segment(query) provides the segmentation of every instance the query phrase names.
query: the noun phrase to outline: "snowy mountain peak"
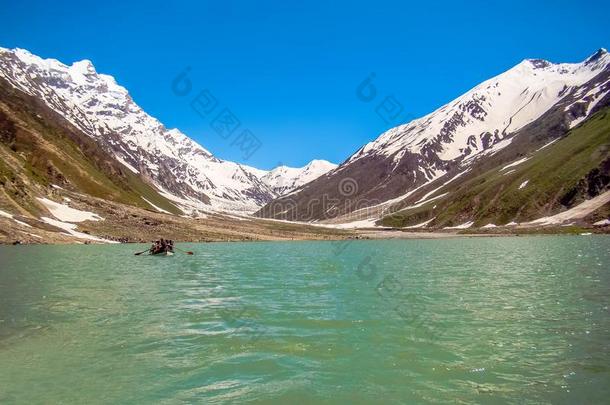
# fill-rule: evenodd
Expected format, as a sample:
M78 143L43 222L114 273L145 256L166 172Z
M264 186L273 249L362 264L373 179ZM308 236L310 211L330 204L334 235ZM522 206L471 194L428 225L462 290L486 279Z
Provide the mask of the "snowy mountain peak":
M91 61L86 59L84 60L78 61L73 63L70 67L70 71L76 74L79 74L84 76L96 74L96 71Z
M558 71L564 74L573 73L577 71L596 71L604 69L610 62L610 57L604 48L601 48L583 61L578 63L555 63L542 59L526 59L509 71L523 67L533 69L544 69Z
M604 58L608 58L608 53L606 49L605 48L601 48L598 50L592 55L584 61L584 64L589 64L594 63Z
M399 204L422 187L444 176L452 175L445 184L470 171L475 171L498 158L520 154L530 143L539 147L538 141L557 139L610 103L610 55L601 49L580 63L554 63L541 59L527 59L504 72L483 82L427 115L386 131L376 139L366 144L335 170L291 194L286 198L275 201L259 211L259 215L279 218L328 219L334 217L349 220L368 218L380 215L394 204ZM355 180L358 186L348 197L341 192L341 184L347 177ZM331 206L311 208L316 196L324 196L340 202ZM418 208L420 203L440 189L436 188L423 195L420 201L414 200L411 208ZM296 208L290 212L274 210L286 201Z
M20 48L15 48L11 50L10 49L2 48L2 51L7 52L11 52L22 61L26 63L39 65L46 64L44 65L60 64L60 62L54 59L43 59L38 56L31 53L28 50Z
M320 169L324 169L331 170L338 166L337 165L328 161L319 159L314 159L305 166L305 168Z
M305 184L323 175L336 168L337 165L325 160L313 160L306 165L300 168L294 168L282 165L275 168L260 178L267 185L279 196L284 195Z
M583 97L586 104L593 107L595 102L607 94L608 82L600 79L599 83L591 84L592 88L577 94L580 88L608 69L610 58L607 52L600 50L581 63L553 63L540 59L527 59L505 72L480 84L439 109L423 117L389 130L362 148L347 161L352 162L369 155L392 156L396 164L407 154L419 154L428 164L426 171L431 177L435 172L445 170L446 162L461 158L472 157L492 147L496 148L507 146L510 135L535 120L561 100L569 96ZM573 118L574 126L578 121L583 116Z
M233 162L221 160L177 129L168 129L155 118L149 115L136 104L124 87L120 86L112 76L98 73L91 61L86 59L67 65L55 59L43 59L23 49L12 49L0 48L0 77L16 88L41 100L109 152L131 172L141 175L155 186L163 195L172 200L185 211L198 210L252 212L278 195L259 178L266 172ZM323 171L319 169L309 171L303 179L291 175L289 183L301 184L312 179L308 174Z
M546 60L540 59L528 59L527 62L537 69L543 69L548 67L552 65L552 63Z

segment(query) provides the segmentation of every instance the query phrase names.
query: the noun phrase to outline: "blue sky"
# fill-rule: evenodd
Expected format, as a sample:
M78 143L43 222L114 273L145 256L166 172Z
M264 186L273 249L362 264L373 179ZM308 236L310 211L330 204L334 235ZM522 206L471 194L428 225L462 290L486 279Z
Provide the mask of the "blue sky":
M90 58L100 73L111 74L128 89L137 103L167 126L178 128L220 157L268 169L280 163L298 167L317 157L339 163L364 144L392 126L434 110L480 82L507 69L527 58L542 58L557 62L577 62L609 44L610 26L606 21L607 3L602 1L552 1L470 2L466 6L451 2L419 2L415 5L402 1L353 1L287 2L283 1L121 2L21 2L1 0L0 47L22 47L43 57L53 57L65 63ZM218 100L217 112L226 107L242 122L237 131L248 128L261 142L260 148L247 159L233 140L218 135L210 126L213 116L201 117L188 106L191 97L206 89ZM172 80L188 66L192 92L180 98L172 90ZM357 96L357 87L372 73L377 95L369 102ZM399 113L377 114L379 104L387 108L391 102Z

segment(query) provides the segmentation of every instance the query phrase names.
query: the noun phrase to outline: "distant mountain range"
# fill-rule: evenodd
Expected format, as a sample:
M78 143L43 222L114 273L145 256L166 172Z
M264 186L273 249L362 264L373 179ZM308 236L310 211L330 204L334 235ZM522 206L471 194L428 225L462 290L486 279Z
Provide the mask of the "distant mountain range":
M300 169L280 167L271 172L220 159L176 129L167 129L164 125L141 109L133 100L125 88L117 84L113 77L97 73L91 62L87 60L76 62L69 66L53 59L42 59L22 49L11 50L0 48L0 78L6 82L4 88L11 86L38 100L59 114L76 129L95 141L104 152L151 187L166 200L183 212L190 212L194 210L211 211L230 211L244 214L252 212L279 196L335 167L328 162L314 161Z
M260 177L263 182L267 185L279 196L285 195L328 172L336 168L337 165L324 160L314 160L302 168L292 168L285 166L279 166Z
M608 217L610 196L610 55L602 48L581 63L553 63L538 59L525 60L506 72L486 81L428 115L389 130L368 143L338 166L318 159L301 168L280 166L270 171L220 159L176 129L169 129L142 110L111 76L99 74L87 59L68 66L54 59L42 59L22 49L0 49L0 202L7 201L34 215L45 212L37 197L46 197L55 186L107 200L178 215L212 212L240 213L291 221L355 224L359 226L382 225L411 228L460 228L508 225L533 221L556 221L558 214L578 211L579 217L591 222Z
M309 222L345 222L356 221L401 226L451 227L466 224L480 226L521 222L567 210L575 204L607 190L609 177L607 108L610 102L610 57L605 49L600 49L581 63L553 63L538 59L525 60L509 70L484 82L428 115L391 129L362 147L335 170L309 183L290 195L273 201L258 212L258 216ZM557 155L562 157L555 167L550 164ZM539 156L545 156L540 165L532 167ZM568 174L562 170L566 167L573 168ZM591 153L582 156L583 149Z

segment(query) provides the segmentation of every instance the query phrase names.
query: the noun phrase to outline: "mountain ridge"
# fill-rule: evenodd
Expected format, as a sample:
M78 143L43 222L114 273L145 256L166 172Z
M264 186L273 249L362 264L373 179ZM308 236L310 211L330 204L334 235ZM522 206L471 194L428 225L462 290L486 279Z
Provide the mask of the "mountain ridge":
M86 59L66 65L55 59L43 59L21 48L11 50L0 47L0 76L16 88L42 100L83 132L93 138L134 174L142 176L183 211L227 211L243 213L253 212L277 196L275 192L259 178L260 170L246 165L220 159L177 129L168 129L160 121L149 115L135 103L126 89L118 84L112 76L98 73L92 63Z
M610 55L602 48L580 63L553 63L537 59L526 59L509 70L485 81L431 113L405 124L392 128L359 149L328 176L319 178L286 197L277 199L257 212L258 216L305 221L333 221L350 219L350 213L363 211L373 207L396 204L412 195L419 188L468 168L478 161L503 156L502 150L507 149L509 156L514 148L515 134L524 133L529 149L540 145L540 140L559 138L610 103ZM379 212L373 209L368 219L375 217ZM349 190L341 189L348 181L351 185Z
M42 103L63 118L46 117L70 134L78 132L91 140L73 136L76 146L92 151L93 164L107 176L117 172L118 187L131 203L164 212L195 214L226 212L305 222L347 222L355 220L413 226L413 220L425 219L432 226L454 226L456 219L440 215L430 218L429 197L449 208L448 200L459 193L451 187L458 187L499 166L524 159L551 142L576 148L588 147L561 141L575 130L591 142L597 142L581 126L603 137L604 126L589 125L591 119L610 104L610 55L603 47L580 63L554 63L541 59L526 59L506 71L483 82L427 115L390 129L364 145L338 166L323 160L313 160L301 169L281 165L271 170L263 170L218 158L177 129L169 129L138 106L127 91L111 76L98 73L91 61L85 59L66 65L54 59L43 59L22 49L8 50L0 47L0 81L6 94L9 87L24 94L31 104ZM538 197L539 203L555 210L568 209L585 194L573 182L589 182L565 174L550 187L560 198ZM597 194L607 187L605 158L607 153L601 144L587 170L579 175L595 179ZM537 213L533 208L522 216L508 209L496 219L528 220ZM465 222L476 222L481 215L471 207L468 212L456 212L456 216ZM47 170L62 173L56 160ZM395 213L400 213L401 220L386 219ZM422 207L427 209L425 214L411 215ZM511 186L503 181L496 181L500 188ZM572 198L565 194L565 187L574 191ZM103 152L95 150L94 141ZM580 156L575 148L572 156ZM443 196L437 191L448 190Z
M276 167L261 177L261 180L271 188L278 196L282 196L295 190L307 183L335 169L338 165L332 163L325 160L318 159L314 159L306 165L299 168L295 168L282 165Z

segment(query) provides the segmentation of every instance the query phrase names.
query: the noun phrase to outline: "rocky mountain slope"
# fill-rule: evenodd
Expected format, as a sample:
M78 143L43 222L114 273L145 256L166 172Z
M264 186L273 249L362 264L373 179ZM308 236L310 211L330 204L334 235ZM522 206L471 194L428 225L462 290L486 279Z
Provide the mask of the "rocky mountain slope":
M36 97L30 96L16 89L0 77L0 207L5 212L38 218L48 212L40 200L64 188L89 196L142 208L157 209L181 215L180 210L153 187L119 163L94 140L85 134Z
M522 226L564 225L583 222L593 224L608 218L610 213L610 108L606 107L560 137L554 139L534 149L527 147L526 137L515 139L515 148L520 150L517 155L499 152L496 162L483 160L470 165L468 169L455 172L419 189L387 211L382 213L382 223L389 226L424 228L437 227L455 227L461 228L480 227L494 228L499 225Z
M145 242L162 237L185 241L238 240L317 239L350 237L349 233L322 228L216 213L188 217L170 200L164 197L158 190L117 160L93 139L37 98L24 93L0 78L0 243L89 243L121 241Z
M471 179L483 171L516 161L550 142L567 136L571 130L586 124L589 119L610 104L610 56L603 48L581 63L566 63L556 64L537 59L525 60L508 71L482 83L458 98L428 115L387 131L374 141L364 146L327 176L320 177L292 194L276 200L256 213L261 216L304 221L328 220L342 222L358 220L376 220L410 205L419 205L435 194L434 187L451 180L454 184ZM459 220L472 220L479 212L473 209L469 212L456 212L442 221L436 220L435 226L450 225ZM559 193L562 189L571 187L571 178L554 178L548 193ZM592 165L597 165L605 159L604 145ZM499 221L510 221L508 210L503 217L493 218ZM593 131L591 125L577 133ZM389 221L395 224L406 224L410 221ZM545 210L527 213L533 217ZM602 130L595 132L598 136L604 135ZM453 198L449 191L446 198ZM537 201L543 205L549 202Z
M295 178L292 171L285 180L277 173L269 176L270 184L261 179L267 172L236 163L219 159L177 129L168 129L144 111L134 102L125 88L117 84L113 77L97 73L91 62L86 60L67 65L53 59L42 59L22 49L11 50L0 48L0 78L7 84L40 101L59 114L75 128L95 141L111 158L121 163L124 168L151 186L182 211L227 211L248 213L256 210L279 195L273 188L276 187L284 192L304 182ZM314 169L308 179L314 179L314 173L323 173Z

